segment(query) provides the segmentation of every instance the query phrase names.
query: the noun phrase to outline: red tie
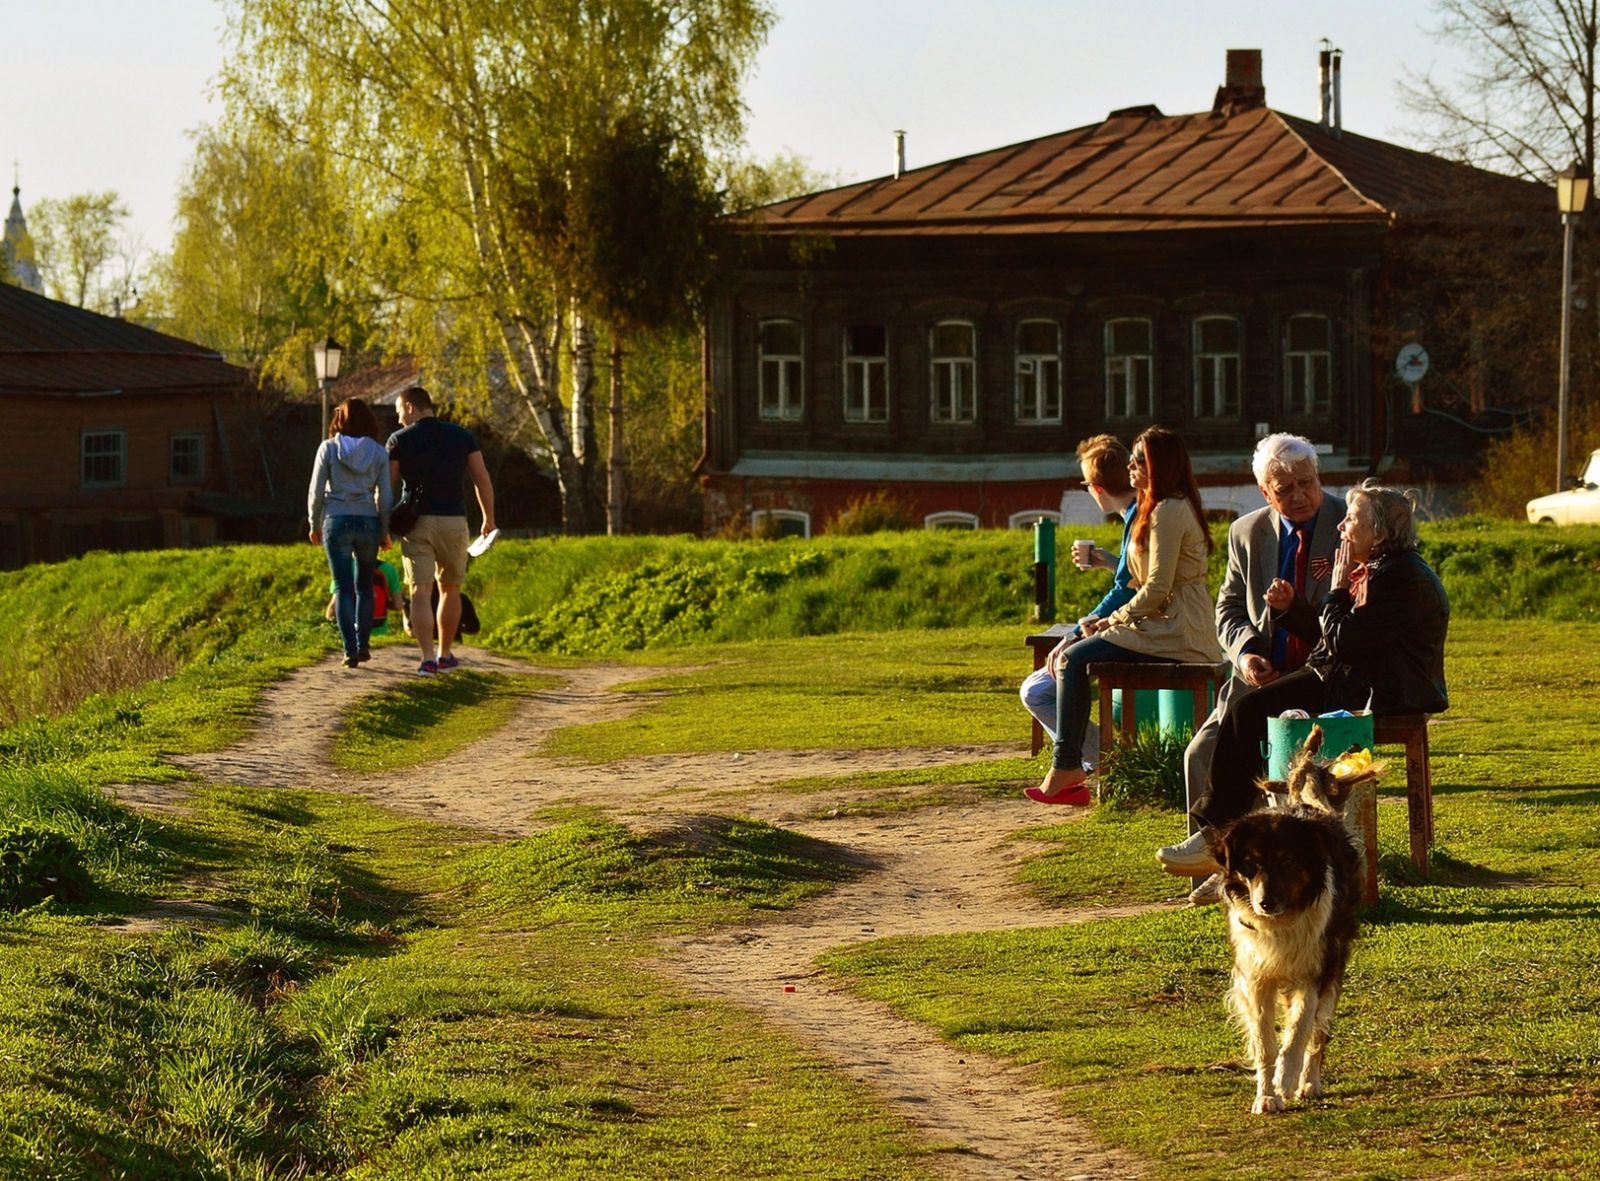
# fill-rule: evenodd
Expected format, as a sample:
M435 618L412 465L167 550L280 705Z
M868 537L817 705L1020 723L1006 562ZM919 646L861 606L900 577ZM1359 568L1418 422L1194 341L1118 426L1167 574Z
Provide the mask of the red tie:
M1306 597L1310 534L1310 527L1296 527L1295 532L1298 546L1295 558L1294 579L1294 589L1297 597ZM1291 633L1286 638L1283 671L1288 672L1299 668L1305 663L1310 651L1309 645L1301 638Z

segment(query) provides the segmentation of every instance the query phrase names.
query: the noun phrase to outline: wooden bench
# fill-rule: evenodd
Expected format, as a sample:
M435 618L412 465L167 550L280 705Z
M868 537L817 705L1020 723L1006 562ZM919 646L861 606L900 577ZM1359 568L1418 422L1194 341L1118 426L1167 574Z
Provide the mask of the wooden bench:
M1209 713L1212 690L1219 691L1232 672L1228 664L1182 664L1147 662L1101 662L1090 665L1087 673L1099 683L1100 717L1099 753L1102 763L1115 738L1111 700L1113 690L1124 689L1120 732L1131 736L1137 729L1136 691L1140 689L1174 689L1194 692L1196 727ZM1431 714L1382 715L1374 717L1374 746L1404 745L1411 862L1421 876L1430 874L1430 852L1434 837L1431 762L1428 732ZM1366 859L1365 897L1369 905L1377 900L1376 792L1368 791L1351 800ZM1067 624L1058 624L1045 631L1028 635L1025 642L1032 650L1034 670L1042 668L1049 653L1067 632ZM1035 718L1032 727L1032 754L1042 750L1044 732Z
M1099 755L1101 765L1114 742L1115 725L1113 721L1112 692L1123 689L1120 733L1130 738L1137 732L1136 693L1142 689L1188 691L1193 694L1194 704L1193 723L1196 730L1210 713L1214 690L1219 690L1232 673L1229 664L1153 662L1096 662L1087 667L1088 675L1098 682L1100 710Z
M1405 761L1411 861L1424 878L1430 873L1430 850L1434 838L1431 775L1428 729L1431 714L1374 716L1374 746L1403 745L1406 751ZM1351 801L1364 850L1366 863L1365 900L1370 905L1378 898L1376 792L1369 789Z

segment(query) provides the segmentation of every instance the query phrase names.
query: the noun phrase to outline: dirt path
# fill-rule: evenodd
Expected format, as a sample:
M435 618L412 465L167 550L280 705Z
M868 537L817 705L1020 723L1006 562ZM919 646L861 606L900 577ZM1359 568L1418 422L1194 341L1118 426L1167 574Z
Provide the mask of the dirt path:
M1061 1096L1031 1085L1026 1071L951 1047L926 1028L836 987L813 966L824 950L887 936L1057 925L1121 912L1046 910L1013 883L1015 866L1027 851L1007 835L1038 819L1038 809L1022 800L925 807L881 816L816 817L830 805L887 792L761 793L759 785L806 776L845 776L871 770L916 768L1018 755L1022 744L859 751L764 751L630 760L624 781L594 766L533 755L550 732L575 723L627 717L648 703L649 695L616 693L617 687L667 670L599 665L563 671L564 686L531 695L508 725L445 763L371 778L334 772L326 761L342 709L366 693L402 684L414 670L409 649L379 648L371 665L353 673L335 660L300 670L264 694L256 733L227 751L174 759L206 780L279 787L323 786L358 794L400 811L513 835L535 830L538 810L558 803L597 803L628 823L655 829L694 825L699 813L737 811L848 847L870 871L816 903L754 925L668 942L661 967L689 990L744 1006L783 1027L873 1090L934 1142L958 1147L929 1159L944 1176L975 1179L1124 1178L1143 1174L1141 1161L1100 1147L1085 1127L1063 1114ZM182 786L156 785L122 791L128 801L159 808L181 806ZM463 654L466 666L493 671L537 670L473 649Z

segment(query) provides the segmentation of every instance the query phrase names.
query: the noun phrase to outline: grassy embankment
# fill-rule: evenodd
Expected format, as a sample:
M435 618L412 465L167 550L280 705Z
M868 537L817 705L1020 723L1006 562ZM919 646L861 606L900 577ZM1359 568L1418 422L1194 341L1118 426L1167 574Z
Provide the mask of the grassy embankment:
M97 560L0 578L7 601L35 602L51 577L57 609L25 621L25 638L49 615L58 657L80 636L122 632L173 658L174 675L0 734L7 778L0 821L31 813L77 833L98 883L87 902L31 911L0 926L0 976L6 981L2 1168L8 1175L288 1175L295 1169L377 1176L497 1162L499 1175L895 1175L916 1168L915 1150L871 1104L740 1015L675 996L637 966L649 934L725 921L823 889L840 873L826 849L762 826L730 824L711 850L643 844L594 817L565 817L544 836L497 845L316 793L204 792L187 819L142 820L82 789L117 778L164 776L159 752L221 744L234 736L259 685L331 645L278 579L301 579L301 602L316 604L320 569L280 572L281 550ZM1249 1088L1219 1014L1227 958L1216 916L1183 911L1027 934L876 943L830 964L959 1042L1033 1062L1106 1137L1170 1162L1170 1175L1209 1176L1221 1150L1262 1177L1309 1166L1334 1176L1450 1174L1469 1164L1511 1175L1580 1175L1595 1166L1594 1106L1585 1096L1598 1042L1591 970L1600 871L1582 729L1600 635L1593 626L1526 623L1518 599L1536 596L1558 617L1594 619L1595 538L1508 530L1479 535L1460 529L1429 531L1463 621L1487 606L1502 618L1457 624L1450 658L1456 707L1435 738L1440 854L1435 884L1407 884L1392 788L1382 827L1388 891L1357 954L1326 1102L1282 1121L1239 1121ZM935 604L972 627L648 652L713 668L656 683L676 690L635 725L583 727L556 738L564 754L603 759L639 751L976 741L1022 735L1011 689L1023 659L1017 625L970 618L986 567L1031 556L1015 536L787 547L676 548L691 567L738 561L774 585L750 618L813 630L831 618L883 623ZM1028 871L1042 891L1067 903L1162 896L1172 884L1145 867L1172 817L1107 815L1025 834L1056 845ZM618 574L601 542L499 547L474 578L490 624L518 616L517 567L544 572L543 600L569 603ZM205 901L212 923L129 936L94 921L142 911L154 896ZM917 776L930 795L1012 789L1034 769L1024 760ZM883 564L906 557L888 587L814 582L848 563ZM250 568L247 598L205 567L213 557ZM422 704L424 732L482 697ZM151 640L153 628L198 591L207 607ZM963 593L915 585L897 603L898 587L942 568ZM587 599L595 636L620 630L602 609L617 596ZM828 560L798 578L774 565L819 550ZM998 595L1008 619L1021 619L1026 579ZM752 609L748 580L708 616ZM1522 719L1530 683L1541 687L1541 714ZM82 594L85 578L128 594ZM525 645L537 619L505 630ZM620 574L635 600L641 576Z

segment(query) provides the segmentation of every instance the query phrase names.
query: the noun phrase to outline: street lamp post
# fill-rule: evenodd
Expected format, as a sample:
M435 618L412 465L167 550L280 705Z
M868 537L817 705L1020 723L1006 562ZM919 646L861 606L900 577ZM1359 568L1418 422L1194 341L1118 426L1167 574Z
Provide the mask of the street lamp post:
M1574 225L1583 212L1589 196L1592 178L1575 162L1556 176L1558 206L1562 216L1564 240L1563 253L1558 400L1557 491L1565 490L1568 429L1570 350L1570 329Z
M330 336L312 346L316 378L321 389L322 437L327 438L330 415L329 386L338 378L342 359L342 346Z

